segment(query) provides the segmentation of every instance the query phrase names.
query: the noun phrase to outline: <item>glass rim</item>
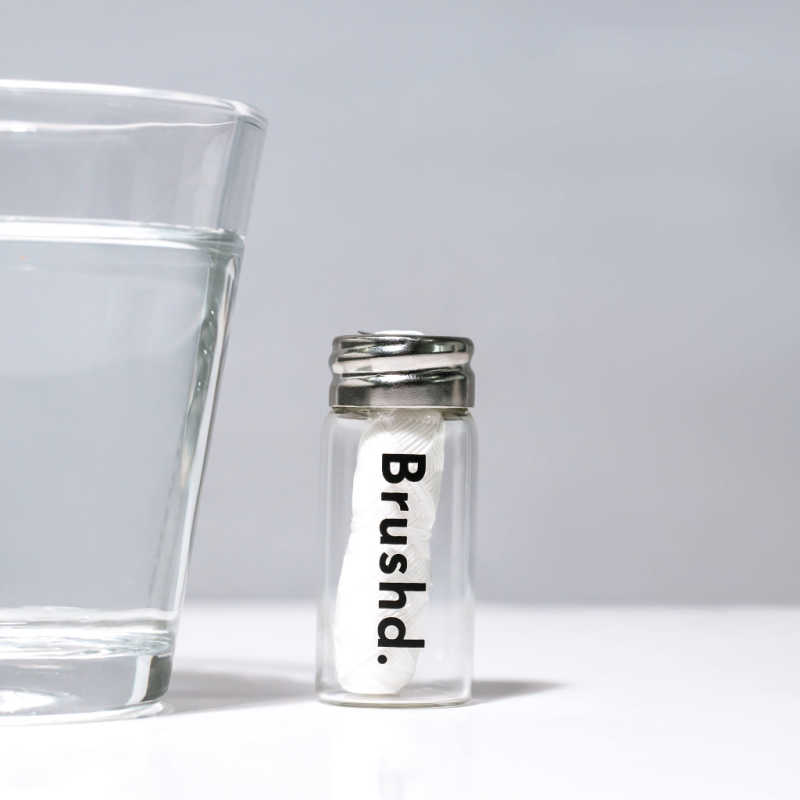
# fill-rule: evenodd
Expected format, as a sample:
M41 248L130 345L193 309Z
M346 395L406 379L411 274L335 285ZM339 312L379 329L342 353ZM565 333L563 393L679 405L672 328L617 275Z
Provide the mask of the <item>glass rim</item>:
M253 125L262 130L266 130L267 120L264 114L256 107L241 101L200 94L179 91L155 89L125 85L76 82L15 79L0 79L0 98L5 93L42 93L83 95L89 97L110 97L138 99L159 102L170 102L216 109L227 112L234 118Z

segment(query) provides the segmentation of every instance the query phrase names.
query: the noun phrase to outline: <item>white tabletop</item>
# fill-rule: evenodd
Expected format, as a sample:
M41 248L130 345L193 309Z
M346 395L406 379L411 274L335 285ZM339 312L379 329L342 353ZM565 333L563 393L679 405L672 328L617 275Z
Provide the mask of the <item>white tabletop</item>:
M122 798L340 798L344 800L459 800L463 798L635 798L641 800L688 798L793 798L800 796L800 611L793 609L540 609L483 607L478 616L475 699L469 706L440 709L366 709L325 706L312 695L313 611L306 606L190 606L185 612L167 713L157 717L94 723L0 727L0 796L9 800L72 798L115 800Z

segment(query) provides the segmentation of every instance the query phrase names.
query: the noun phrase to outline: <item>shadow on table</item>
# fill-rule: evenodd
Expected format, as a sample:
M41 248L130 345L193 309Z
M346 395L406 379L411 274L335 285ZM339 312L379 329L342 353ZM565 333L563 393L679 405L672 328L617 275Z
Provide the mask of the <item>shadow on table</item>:
M271 705L309 700L314 698L313 679L307 666L287 664L283 665L246 663L242 665L233 664L198 666L176 669L171 679L169 689L164 699L166 713L177 714ZM536 694L556 689L563 688L563 684L545 681L500 680L474 680L471 705Z
M176 714L277 704L312 699L313 695L313 679L308 675L309 669L294 665L281 666L249 663L239 670L233 665L185 668L177 668L173 674L164 702L168 713Z
M474 680L472 688L472 704L478 704L510 698L537 694L548 691L563 688L563 684L546 681L497 680Z

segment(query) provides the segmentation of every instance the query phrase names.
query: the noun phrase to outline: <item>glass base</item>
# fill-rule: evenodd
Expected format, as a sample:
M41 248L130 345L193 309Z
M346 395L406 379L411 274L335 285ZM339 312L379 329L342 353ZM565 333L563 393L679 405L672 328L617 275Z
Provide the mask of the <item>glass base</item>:
M345 706L410 708L417 707L443 707L463 704L469 702L471 698L470 686L460 687L458 691L445 693L440 689L436 689L429 687L417 687L403 690L397 694L377 695L355 694L339 689L318 689L317 696L320 701L330 704Z
M0 721L21 718L106 718L156 713L161 708L152 708L168 687L172 665L172 636L164 632L146 631L117 626L28 624L0 626Z
M63 724L134 719L158 715L167 711L165 704L157 701L118 708L84 712L62 713L52 712L36 714L30 713L0 714L0 728L14 725Z

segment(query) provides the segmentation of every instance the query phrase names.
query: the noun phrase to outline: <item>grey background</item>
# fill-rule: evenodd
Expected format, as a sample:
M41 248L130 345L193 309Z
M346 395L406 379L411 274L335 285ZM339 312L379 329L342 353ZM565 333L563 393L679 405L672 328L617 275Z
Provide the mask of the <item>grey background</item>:
M61 2L4 3L0 28L0 73L6 77L125 83L232 96L261 106L271 123L251 226L191 571L190 596L293 597L313 595L321 551L314 529L318 434L325 408L329 338L354 329L405 328L469 335L475 339L481 454L478 579L482 598L529 601L732 602L800 601L798 373L798 228L800 15L796 3L472 2L179 2L74 0Z

